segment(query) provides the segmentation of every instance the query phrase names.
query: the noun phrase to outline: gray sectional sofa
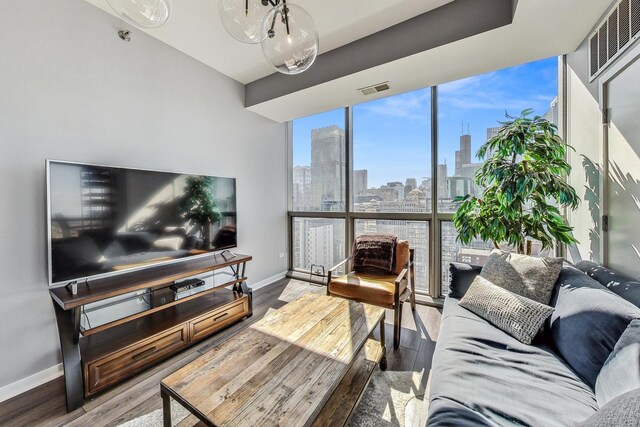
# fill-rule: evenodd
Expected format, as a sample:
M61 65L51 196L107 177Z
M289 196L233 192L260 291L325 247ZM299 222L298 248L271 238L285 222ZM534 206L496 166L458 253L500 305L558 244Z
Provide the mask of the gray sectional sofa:
M574 267L566 263L556 283L550 305L556 309L531 345L525 345L480 317L457 304L482 268L460 263L452 263L450 292L444 303L441 327L432 365L428 426L501 426L508 425L551 426L573 426L593 416L600 408L595 390L599 373L620 337L633 320L640 318L640 285L596 264L583 262ZM636 360L636 366L629 366L630 374L637 375L640 370L640 361Z

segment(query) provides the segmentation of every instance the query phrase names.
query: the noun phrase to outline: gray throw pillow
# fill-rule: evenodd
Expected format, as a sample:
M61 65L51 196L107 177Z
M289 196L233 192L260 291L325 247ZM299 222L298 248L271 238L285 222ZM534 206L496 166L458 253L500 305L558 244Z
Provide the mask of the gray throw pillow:
M480 275L494 284L517 294L546 305L549 304L555 284L562 268L563 258L555 258L535 257L513 253L508 253L497 250L493 250L481 271Z
M614 349L605 362L596 380L595 390L597 402L601 407L618 396L636 388L640 388L640 319L636 319L631 322L616 344Z
M636 427L640 425L640 389L635 389L617 397L598 410L596 413L578 425L582 427Z
M605 362L614 349L616 344L632 320L640 318L640 309L612 292L590 277L574 267L566 266L561 272L550 303L555 309L549 320L549 332L551 340L560 354L567 363L591 388L595 389L596 380Z
M467 291L464 297L460 300L459 305L469 310L488 321L497 327L525 344L530 344L547 318L553 313L553 308L509 291L492 283L481 276L477 276Z

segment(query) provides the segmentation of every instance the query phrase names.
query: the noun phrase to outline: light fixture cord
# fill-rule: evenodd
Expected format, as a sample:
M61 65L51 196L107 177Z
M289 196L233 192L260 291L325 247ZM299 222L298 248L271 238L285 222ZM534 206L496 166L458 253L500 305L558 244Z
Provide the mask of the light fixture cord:
M248 17L249 1L250 0L245 0L245 17Z
M288 16L288 12L289 10L286 4L286 0L283 0L284 21L285 23L287 34L288 35L290 35L289 21Z

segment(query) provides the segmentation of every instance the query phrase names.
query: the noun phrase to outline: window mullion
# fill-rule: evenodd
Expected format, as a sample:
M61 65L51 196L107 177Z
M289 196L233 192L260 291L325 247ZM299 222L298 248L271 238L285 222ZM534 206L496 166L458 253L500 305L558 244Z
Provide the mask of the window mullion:
M349 256L350 249L352 246L352 242L355 238L354 233L354 224L351 216L352 208L352 198L353 186L352 187L353 172L353 108L349 106L345 108L345 154L346 158L345 165L346 170L345 177L345 253L345 257Z
M439 279L440 275L440 263L441 254L438 253L440 248L440 226L438 208L438 186L439 186L437 173L438 167L438 93L437 86L433 86L431 89L431 175L432 182L431 189L431 205L432 219L429 229L429 294L436 298L440 295Z

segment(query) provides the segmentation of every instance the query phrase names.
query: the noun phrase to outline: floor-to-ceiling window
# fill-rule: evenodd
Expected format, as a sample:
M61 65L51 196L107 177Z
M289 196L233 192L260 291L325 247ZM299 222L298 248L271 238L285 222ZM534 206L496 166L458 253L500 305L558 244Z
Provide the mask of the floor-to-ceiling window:
M355 236L366 233L392 233L408 241L416 251L416 286L419 292L436 298L445 294L448 283L448 264L453 261L483 264L492 246L479 240L467 246L459 245L451 220L455 207L454 196L481 193L474 181L475 173L482 163L475 154L480 146L492 137L507 113L515 115L528 108L558 124L558 59L551 58L412 92L366 102L349 107L295 120L291 124L290 213L291 247L291 268L296 271L321 275L348 254Z
M415 249L415 284L417 288L429 292L429 242L431 213L431 180L430 173L431 152L430 148L431 134L431 90L429 88L355 105L352 110L353 171L351 215L354 219L354 235L377 233L390 233L409 241L411 247Z
M482 160L476 156L477 150L497 133L501 121L509 120L505 115L518 116L524 109L534 109L534 115L543 116L558 126L558 58L543 60L448 83L438 86L438 171L440 177L438 187L438 211L440 215L441 255L441 293L446 295L449 281L448 264L453 261L482 265L493 248L493 243L477 240L468 245L462 245L456 241L456 232L447 215L455 212L454 197L467 194L479 195L482 191L474 182L474 175L482 165Z
M291 220L292 249L292 269L321 274L345 257L345 235L346 169L346 156L345 111L340 109L297 120L292 124L292 149L293 167L291 171L291 210L297 214Z

